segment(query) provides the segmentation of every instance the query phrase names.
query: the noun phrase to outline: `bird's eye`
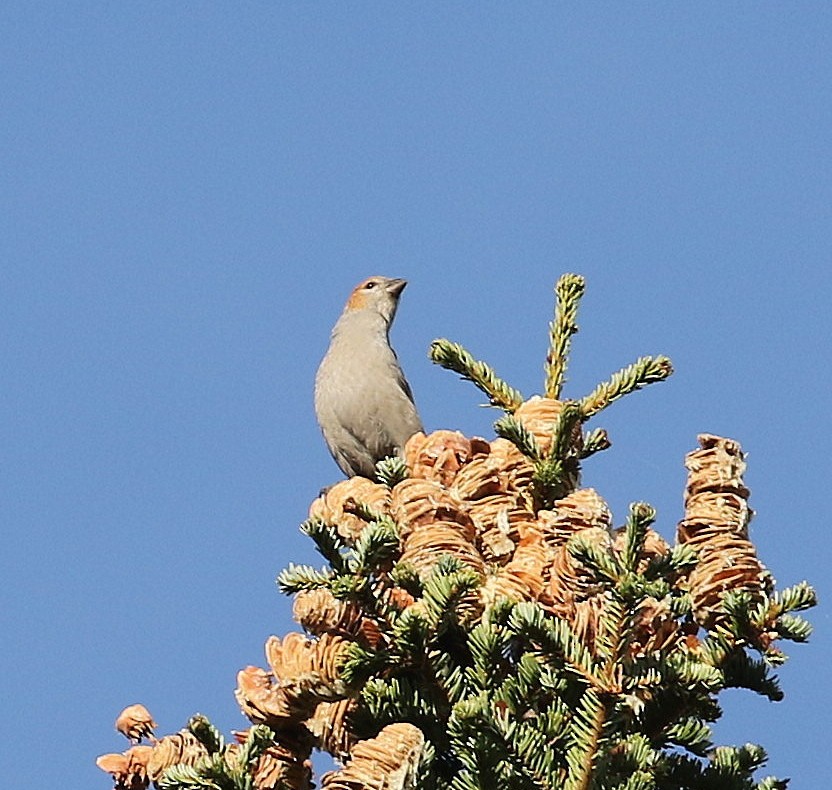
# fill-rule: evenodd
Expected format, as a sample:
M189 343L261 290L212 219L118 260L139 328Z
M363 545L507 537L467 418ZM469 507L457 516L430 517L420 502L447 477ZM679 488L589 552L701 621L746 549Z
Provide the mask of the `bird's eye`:
M366 283L365 288L367 290L371 290L376 287L377 283L376 281L370 281Z

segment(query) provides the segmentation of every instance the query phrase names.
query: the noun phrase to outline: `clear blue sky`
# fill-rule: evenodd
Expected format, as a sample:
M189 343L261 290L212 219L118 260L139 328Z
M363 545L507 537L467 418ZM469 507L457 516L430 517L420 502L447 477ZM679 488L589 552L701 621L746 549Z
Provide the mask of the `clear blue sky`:
M629 397L596 421L610 430L615 447L588 462L584 480L607 497L620 523L633 499L657 506L660 531L671 537L682 509L683 457L704 430L738 438L748 453L754 541L782 586L808 578L822 594L811 645L787 647L793 658L780 673L787 699L776 705L742 692L725 695L721 743L761 742L771 754L768 772L792 777L795 789L829 784L829 494L830 298L832 294L832 5L825 3L424 3L6 2L0 7L0 333L0 474L2 605L0 772L7 787L108 788L93 758L126 745L111 727L122 706L141 700L169 733L201 710L226 731L245 725L232 696L237 669L261 662L264 639L292 629L289 604L272 580L289 561L319 561L296 529L317 489L339 478L313 420L311 385L332 324L353 284L374 273L409 278L393 336L427 426L490 436L493 418L473 388L427 362L426 349L435 336L457 339L527 394L540 390L554 280L566 270L589 279L566 395L581 396L608 374L645 353L667 353L678 370L670 381Z

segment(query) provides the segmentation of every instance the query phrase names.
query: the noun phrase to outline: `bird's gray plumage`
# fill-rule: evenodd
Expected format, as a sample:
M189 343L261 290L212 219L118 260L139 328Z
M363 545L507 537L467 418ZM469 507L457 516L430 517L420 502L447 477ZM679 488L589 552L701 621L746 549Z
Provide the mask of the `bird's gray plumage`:
M423 427L413 401L412 393L389 341L389 329L395 315L399 297L406 284L404 280L372 276L356 287L332 332L329 348L317 372L315 388L315 411L326 442L337 464L347 476L360 475L374 479L376 462L388 456L401 455L407 439Z

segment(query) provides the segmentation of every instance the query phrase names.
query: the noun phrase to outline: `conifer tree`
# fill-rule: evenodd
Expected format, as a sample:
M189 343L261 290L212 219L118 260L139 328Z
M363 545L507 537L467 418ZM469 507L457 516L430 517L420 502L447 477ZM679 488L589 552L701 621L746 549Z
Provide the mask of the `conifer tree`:
M196 714L182 731L156 740L152 715L140 704L124 709L116 727L136 744L123 753L100 756L99 767L113 775L116 788L305 790L314 786L310 758L313 748L330 753L341 767L321 777L324 790L390 789L515 790L734 790L782 788L786 781L753 778L767 757L760 745L715 746L710 726L721 716L718 694L729 687L745 688L776 702L783 696L773 670L786 659L778 642L807 640L811 626L795 613L815 605L814 591L805 582L779 592L748 537L749 510L742 449L731 439L705 434L684 461L689 473L674 546L652 529L657 513L645 502L633 503L622 527L614 527L612 513L597 491L580 486L583 460L611 446L606 432L587 423L619 398L672 374L667 357L644 357L619 371L582 398L564 400L562 392L584 279L568 273L558 281L542 396L526 398L456 343L437 339L430 348L431 360L473 382L501 412L492 441L446 430L410 438L403 459L390 458L377 465L378 481L357 477L338 483L313 502L302 528L323 558L324 568L291 565L277 578L281 591L294 596L294 617L304 631L266 640L266 669L248 666L238 674L236 697L251 726L228 742L205 717Z

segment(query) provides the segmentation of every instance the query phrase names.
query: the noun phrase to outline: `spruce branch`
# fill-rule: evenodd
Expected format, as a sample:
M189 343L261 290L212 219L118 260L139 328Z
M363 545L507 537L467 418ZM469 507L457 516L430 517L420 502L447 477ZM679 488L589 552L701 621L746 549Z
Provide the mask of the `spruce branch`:
M524 401L521 393L496 376L492 368L484 362L476 360L460 345L445 339L437 339L432 342L429 352L429 358L435 363L458 374L463 378L471 381L488 396L491 404L511 413Z
M468 673L461 666L445 666L449 662L438 661L434 653L432 664L438 682L447 696L448 701L452 704L462 701L473 693L472 685Z
M562 770L550 732L540 726L540 720L532 719L526 721L504 715L498 715L493 718L493 725L499 734L507 752L509 760L515 767L523 769L524 779L531 782L533 788L554 788L559 786Z
M523 639L531 641L541 652L553 659L562 661L577 674L592 684L599 685L595 673L595 667L590 652L574 632L567 621L546 616L540 607L525 602L515 605L509 621L509 627Z
M622 790L642 787L655 788L655 778L652 771L661 761L660 752L654 749L649 739L640 733L634 733L621 740L614 753L606 755L608 766L619 775L628 777L625 781L614 786Z
M400 561L395 565L390 574L391 581L417 598L422 596L423 589L423 584L420 576L417 570L409 563Z
M351 569L353 573L364 575L372 575L376 569L399 553L399 537L398 526L390 517L382 517L375 521L371 521L361 532L351 552Z
M471 596L479 587L481 583L479 575L470 568L458 564L453 560L457 566L452 570L447 570L438 564L425 583L422 600L428 620L435 635L442 634L453 623L457 623L464 619L458 611L460 604ZM446 555L447 560L452 560L450 556Z
M226 790L236 790L235 785L219 784L213 778L205 775L205 764L194 765L177 764L168 768L158 780L158 787L162 790Z
M798 616L788 614L784 614L779 617L776 622L774 628L779 638L801 643L808 641L813 631L813 626L803 618Z
M793 586L776 592L772 595L767 597L754 608L749 617L756 627L764 629L774 623L783 615L790 612L806 610L817 605L817 597L814 589L805 581Z
M552 440L548 455L549 459L555 459L564 460L571 454L574 448L576 433L584 416L578 403L574 401L565 401L553 427Z
M511 633L492 625L480 623L468 634L467 644L474 664L469 670L470 677L475 682L478 689L494 694L501 684L503 674L505 670L505 660L504 655L507 639Z
M713 752L711 765L706 773L722 777L740 776L744 774L749 774L764 764L768 757L763 747L756 744L748 743L740 747L726 746L717 747Z
M784 695L776 677L771 675L769 665L763 660L753 658L741 649L735 649L726 655L720 666L724 677L724 684L726 688L744 688L766 697L772 701L779 701L783 699Z
M360 602L371 607L371 611L375 614L371 593L372 585L369 579L357 574L341 574L332 576L327 585L335 598L346 601Z
M407 478L408 474L408 470L404 460L398 456L391 456L378 462L375 467L378 480L391 489L397 484Z
M254 764L267 749L273 745L276 739L277 735L270 727L260 724L250 728L240 748L238 760L242 766L250 766Z
M218 729L211 723L207 717L201 714L196 714L188 721L187 728L205 747L209 754L223 751L224 746L224 738Z
M567 546L569 553L592 572L600 579L606 579L615 584L621 581L624 574L621 565L613 553L598 546L585 536L578 533L568 541Z
M373 508L366 503L350 498L343 503L344 511L353 515L368 523L381 520L386 517L383 513Z
M588 790L592 787L595 764L606 721L606 709L600 697L592 688L586 690L575 712L571 727L573 743L566 753L566 761L569 772L563 785L564 790Z
M698 691L713 692L718 691L724 679L721 670L716 664L699 660L693 655L685 655L675 654L668 657L665 663L665 671L669 677L679 682L688 690L694 686Z
M346 548L345 543L335 527L325 523L320 519L313 518L301 523L300 532L312 539L317 550L330 565L335 572L344 572L346 568L346 559L343 553Z
M646 567L643 574L646 579L651 580L669 576L672 580L674 575L685 572L695 566L697 559L696 550L689 544L677 544L671 548L669 552L657 557L651 558Z
M580 477L580 455L575 446L575 442L583 416L577 403L573 401L566 401L552 427L552 437L547 453L543 456L532 434L521 424L509 416L502 418L498 434L501 429L507 438L511 435L519 449L536 461L532 481L532 494L537 507L547 509L553 507L555 502L571 493L577 487ZM514 421L527 436L519 434L517 427L509 422Z
M666 731L665 736L668 741L683 747L697 756L705 756L712 743L712 730L706 723L695 717L688 717L678 721Z
M276 581L281 591L285 594L292 594L304 590L310 590L328 586L334 577L331 572L324 570L316 570L310 566L292 563L279 574Z
M427 652L433 630L427 617L423 613L409 609L404 612L395 622L392 633L394 649L397 654L402 657L424 656Z
M622 560L624 567L630 571L635 571L642 552L648 528L655 520L657 511L648 504L643 502L631 503L629 516L625 528L625 545Z
M629 669L622 666L622 658L632 630L632 618L620 599L619 595L613 593L608 596L608 600L598 619L598 623L595 648L596 658L604 661L598 674L602 684L601 690L613 693L617 693L622 683L622 669Z
M596 453L610 448L612 445L611 441L606 430L601 427L585 433L583 440L583 447L580 454L581 460L589 457Z
M545 391L546 397L559 400L565 379L565 373L568 361L569 348L572 336L579 330L576 322L577 310L585 289L585 279L579 275L567 273L560 277L555 288L556 299L555 316L550 325L550 339L546 362L546 378Z
M433 734L446 718L445 712L439 708L439 703L430 696L431 688L403 677L380 678L376 677L369 680L361 689L360 696L366 708L366 712L371 718L373 729L379 724L383 725L403 721L410 722L423 729L423 732ZM443 739L439 736L435 740L441 743Z
M525 455L534 461L541 461L542 453L534 435L523 423L509 414L497 420L494 424L495 433L500 437L510 441Z
M575 490L579 474L579 469L576 458L562 460L546 459L536 463L532 479L532 493L535 504L538 509L549 509L554 507L555 503Z
M366 681L373 675L384 671L391 665L392 657L387 651L375 651L364 647L354 642L346 648L340 668L340 678L349 688L356 688Z
M580 407L586 418L598 413L616 400L651 383L661 381L670 376L673 371L671 361L666 356L651 357L646 355L625 368L618 371L607 381L601 384L591 393L580 401Z

